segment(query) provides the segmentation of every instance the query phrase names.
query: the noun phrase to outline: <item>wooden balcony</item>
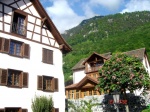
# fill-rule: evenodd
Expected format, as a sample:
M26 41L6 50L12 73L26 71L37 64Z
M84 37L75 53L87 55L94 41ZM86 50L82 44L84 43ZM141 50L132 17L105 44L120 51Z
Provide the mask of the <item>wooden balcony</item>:
M85 69L85 73L94 72L98 71L102 66L98 66L96 67L90 67Z
M12 23L12 32L17 34L25 36L26 34L26 27L24 25L20 25L16 23Z

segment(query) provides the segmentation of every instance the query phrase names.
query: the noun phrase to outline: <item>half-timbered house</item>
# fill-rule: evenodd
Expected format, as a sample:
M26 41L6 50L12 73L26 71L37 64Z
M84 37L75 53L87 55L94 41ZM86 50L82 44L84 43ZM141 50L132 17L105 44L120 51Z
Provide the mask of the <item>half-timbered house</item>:
M40 0L0 0L0 112L32 112L31 106L32 100L35 96L35 95L40 96L52 96L54 103L55 112L65 112L65 97L64 80L64 76L62 68L62 57L63 53L71 52L71 48L65 41L61 36L59 32L46 12L39 1Z

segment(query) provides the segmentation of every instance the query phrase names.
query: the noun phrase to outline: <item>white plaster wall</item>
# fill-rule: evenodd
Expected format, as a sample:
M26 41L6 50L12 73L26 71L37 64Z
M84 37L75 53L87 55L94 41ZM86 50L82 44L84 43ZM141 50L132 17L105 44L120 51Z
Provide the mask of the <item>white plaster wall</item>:
M4 37L9 39L13 39L30 44L30 59L20 58L7 55L9 54L0 53L0 68L6 69L10 68L12 69L21 70L29 73L29 83L28 88L21 88L23 89L16 88L12 88L4 86L0 86L0 108L9 107L18 107L27 108L28 110L28 112L32 112L31 107L31 102L35 95L47 95L45 96L53 95L54 105L55 108L59 108L60 112L64 112L65 110L65 98L64 81L64 77L62 67L62 54L60 50L43 45L33 42L19 38L6 34L4 34L0 32L1 37ZM43 75L52 76L59 79L59 92L53 92L55 93L49 92L45 92L37 90L37 75ZM46 64L42 63L42 48L53 50L54 56L54 63L53 65L49 64Z
M147 57L143 57L143 58L142 62L146 70L149 74L150 77L150 67ZM147 68L146 66L147 64Z
M84 69L80 70L73 71L73 82L74 84L79 82L87 75L84 73Z

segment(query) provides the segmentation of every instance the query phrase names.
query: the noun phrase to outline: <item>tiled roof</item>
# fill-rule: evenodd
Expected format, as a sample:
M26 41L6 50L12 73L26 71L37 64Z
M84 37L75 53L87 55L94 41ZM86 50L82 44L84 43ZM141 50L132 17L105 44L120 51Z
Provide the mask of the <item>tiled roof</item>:
M138 49L125 52L124 53L128 55L137 57L141 59L143 59L145 52L145 48L142 48Z
M68 89L77 88L81 86L82 86L83 83L84 85L84 81L85 83L88 79L89 80L95 83L96 84L98 84L98 82L97 78L94 78L89 76L85 76L79 83L73 84L70 85L65 87L65 89Z
M78 83L74 84L72 84L68 86L64 87L66 88L64 89L75 88Z
M82 59L71 69L73 70L80 69L84 69L85 67L83 64L86 59L86 58Z
M145 52L145 48L142 48L138 49L125 52L122 52L128 55L134 56L139 58L142 59L143 59ZM85 65L82 64L86 61L84 60L87 60L87 58L83 58L85 59L81 59L72 69L72 70L83 69L85 68ZM94 53L97 54L108 59L112 56L112 53L110 52L102 54Z

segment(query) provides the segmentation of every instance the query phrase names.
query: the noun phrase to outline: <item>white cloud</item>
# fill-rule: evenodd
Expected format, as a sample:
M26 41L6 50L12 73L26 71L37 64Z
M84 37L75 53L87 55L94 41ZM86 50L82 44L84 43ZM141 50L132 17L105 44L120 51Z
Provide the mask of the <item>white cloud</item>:
M128 12L140 11L149 10L150 12L150 1L148 0L130 0L126 5L125 7L127 7L121 11L121 13Z
M109 9L110 10L117 10L121 4L122 2L123 4L123 0L90 0L90 4L95 6L96 5L101 5Z
M67 30L77 25L84 19L86 18L83 16L79 16L72 10L67 1L68 0L53 0L53 5L49 7L46 8L47 11L52 20L56 26L60 33L62 33L66 30Z

